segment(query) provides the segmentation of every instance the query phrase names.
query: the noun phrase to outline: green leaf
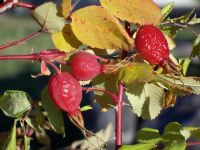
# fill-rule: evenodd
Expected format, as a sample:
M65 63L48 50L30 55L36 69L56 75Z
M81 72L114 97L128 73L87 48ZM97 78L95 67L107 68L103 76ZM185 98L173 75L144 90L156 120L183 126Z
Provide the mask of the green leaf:
M24 136L24 150L30 150L30 142L32 138L28 137L29 136Z
M101 88L106 90L110 92L116 93L117 91L117 82L115 78L116 77L111 74L104 74L97 76L92 82L93 86L96 88ZM114 105L112 97L111 97L107 94L103 93L105 92L100 92L96 91L94 92L95 94L94 96L95 98L100 104L102 108L110 108L112 104L113 105Z
M197 18L196 15L196 13L193 18L189 20L191 21L188 22L189 25L193 25L198 24L200 23L200 18Z
M161 26L161 29L164 34L173 39L176 37L177 32L183 29L183 27L177 26Z
M86 106L81 107L80 111L81 109L81 112L85 111L92 110L92 107L90 105L86 105Z
M200 128L196 127L183 127L182 131L181 129L181 134L185 137L186 141L188 138L195 138L200 139Z
M118 20L118 19L113 16L108 10L103 8L99 6L90 6L78 10L71 14L72 21L71 25L73 31L76 36L82 43L87 45L93 48L106 49L123 49L127 51L131 50L132 47L134 42L133 41L129 36L123 27Z
M56 48L60 50L61 51L68 52L79 48L80 44L81 46L82 44L76 37L73 32L71 28L71 25L70 24L66 24L62 31L63 32L59 32L52 34L51 33L51 37L52 41Z
M0 107L6 116L19 118L23 116L24 113L31 109L31 101L32 99L29 94L25 93L27 92L12 90L7 90L9 91L5 91L3 95L0 99Z
M106 8L110 11L116 16L121 19L124 20L128 21L132 23L137 23L142 25L149 24L158 24L161 20L162 16L160 8L152 1L148 0L107 0L101 0L101 5ZM145 8L147 9L144 9Z
M185 150L186 146L186 142L184 137L181 133L182 127L179 123L175 122L172 122L168 124L165 127L163 137L163 144L165 145L164 150Z
M169 132L173 131L174 132L178 132L179 133L182 128L182 127L179 123L175 122L172 122L168 123L165 127L164 132Z
M157 147L158 146L153 143L144 143L146 144L142 144L128 145L124 145L119 149L122 150L152 150L152 149Z
M25 120L29 126L33 128L37 133L41 133L43 130L43 126L45 122L45 117L46 117L43 111L43 108L40 106L35 106L37 107L33 110L32 115L33 115L30 119L28 116Z
M12 128L7 142L5 146L5 150L16 150L17 149L16 144L17 144L16 141L16 128L17 120L15 120Z
M42 106L45 110L47 113L47 117L52 127L56 132L61 134L64 135L65 133L64 121L63 118L61 110L56 107L53 103L48 93L48 87L46 86L43 90L41 94L41 100Z
M171 132L169 133L164 133L163 136L164 150L185 150L186 146L186 142L184 136L183 136L179 133L175 132Z
M196 56L200 57L200 36L198 37L197 37L193 44L192 53L191 51L191 56L195 57Z
M170 91L174 89L180 88L185 89L185 94L189 94L193 93L196 94L200 94L200 78L194 77L184 77L174 78L164 75L157 75L157 77L159 77L162 81L160 82L164 81L168 83L168 85L166 84ZM176 93L179 94L181 93Z
M33 10L32 14L35 19L41 26L45 32L54 33L62 31L62 30L65 25L65 19L62 17L58 16L59 12L55 3L51 2L47 2L39 6L35 9Z
M169 14L173 9L174 7L174 2L171 2L165 6L161 9L161 14L163 15L162 20L164 20Z
M195 9L192 10L192 11L185 14L177 18L170 19L170 22L177 23L183 23L181 24L187 23L190 19Z
M180 64L182 67L182 71L184 76L186 76L187 71L190 64L191 60L190 58L183 58L181 59L180 60Z
M147 128L143 128L137 132L136 138L139 142L146 143L155 143L155 144L162 140L162 138L159 134L159 131L157 129Z
M119 81L120 81L124 83L129 84L133 83L134 81L143 82L151 81L153 77L153 70L151 66L145 63L130 63L132 64L128 64L123 67L121 67L118 71L116 77L118 82Z
M163 104L164 100L164 89L153 84L134 83L127 86L127 89L126 94L132 106L134 113L135 113L139 116L140 116L144 119L153 119L158 116L158 115L162 109Z

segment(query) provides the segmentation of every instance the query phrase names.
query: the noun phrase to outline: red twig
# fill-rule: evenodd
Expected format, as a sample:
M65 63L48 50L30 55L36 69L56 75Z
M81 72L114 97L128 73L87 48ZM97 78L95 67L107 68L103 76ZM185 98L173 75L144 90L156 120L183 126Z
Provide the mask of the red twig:
M10 47L19 45L20 44L26 41L27 41L32 38L38 35L42 32L41 28L39 31L34 32L31 34L17 41L11 42L1 45L0 46L0 50L3 50Z
M120 81L118 84L118 101L116 107L116 133L115 131L116 135L116 139L115 143L116 149L120 148L122 144L122 120L123 104L123 100L124 90L124 86Z
M200 145L200 141L196 141L198 142L189 142L187 143L187 147L198 145Z
M25 8L32 9L32 10L36 8L37 7L33 5L28 3L19 2L13 7L20 7Z
M51 58L57 57L58 55L56 51L54 54L56 55L53 55L53 53L53 52L49 54L46 54L46 57L45 54L39 54L41 53L37 54L21 55L0 55L0 60L35 60L39 61L43 60L44 61L48 64L55 70L57 74L61 73L60 69L53 63L51 62ZM63 53L63 56L65 56L65 53Z
M103 92L107 94L112 97L114 103L117 104L118 98L116 94L115 96L115 94L104 89L99 88L95 88L91 87L93 88L84 88L82 89L88 92L91 91L98 91Z

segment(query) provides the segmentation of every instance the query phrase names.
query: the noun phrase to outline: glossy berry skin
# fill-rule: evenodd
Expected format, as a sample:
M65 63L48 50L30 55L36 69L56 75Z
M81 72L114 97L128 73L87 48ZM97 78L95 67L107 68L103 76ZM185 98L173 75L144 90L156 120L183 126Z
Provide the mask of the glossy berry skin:
M70 115L72 116L80 112L79 107L82 97L82 89L79 83L73 76L66 72L64 72L60 74L53 75L49 81L48 86L48 88L49 94L54 104L61 109L65 111Z
M98 62L97 58L93 55L85 52L81 52L77 54L75 54L71 61L72 75L77 79L81 81L84 81L91 80L101 73L102 73L102 65Z
M136 35L135 42L136 49L138 50L142 58L147 61L151 64L163 66L164 63L168 61L169 57L169 49L168 44L163 34L159 29L152 25L145 25L141 27L140 27Z

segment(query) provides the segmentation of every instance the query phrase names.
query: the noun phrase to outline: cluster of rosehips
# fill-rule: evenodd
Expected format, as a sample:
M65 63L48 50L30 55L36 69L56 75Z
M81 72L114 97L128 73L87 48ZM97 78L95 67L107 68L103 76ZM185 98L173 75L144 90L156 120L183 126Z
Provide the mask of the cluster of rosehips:
M80 110L79 106L82 98L82 88L78 81L91 80L104 71L103 66L94 55L84 52L76 53L71 60L71 66L72 70L71 74L67 72L63 72L59 74L52 76L49 82L48 87L49 93L51 97L53 102L61 109L67 112L69 117L73 117L79 115L80 115ZM145 60L151 64L160 66L164 68L173 64L168 63L171 62L169 56L169 49L167 41L162 33L159 29L152 25L147 25L140 27L136 34L135 43L136 48L139 52L141 57Z

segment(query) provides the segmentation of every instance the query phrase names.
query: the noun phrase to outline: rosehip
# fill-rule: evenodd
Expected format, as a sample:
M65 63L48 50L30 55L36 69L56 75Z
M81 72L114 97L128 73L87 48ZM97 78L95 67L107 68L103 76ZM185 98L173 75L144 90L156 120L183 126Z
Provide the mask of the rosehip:
M168 44L163 34L159 29L152 25L145 25L140 28L139 29L136 35L135 42L136 49L138 50L142 58L147 61L151 64L163 66L163 65L169 58L169 49Z
M82 89L79 83L73 76L66 72L64 72L60 74L53 75L49 81L48 86L48 88L49 94L54 104L61 109L65 111L71 116L75 115L80 112L79 107L82 97Z
M81 52L77 54L72 58L71 62L72 74L76 79L83 81L91 80L97 76L98 75L102 73L102 65L100 64L95 56L86 52Z

